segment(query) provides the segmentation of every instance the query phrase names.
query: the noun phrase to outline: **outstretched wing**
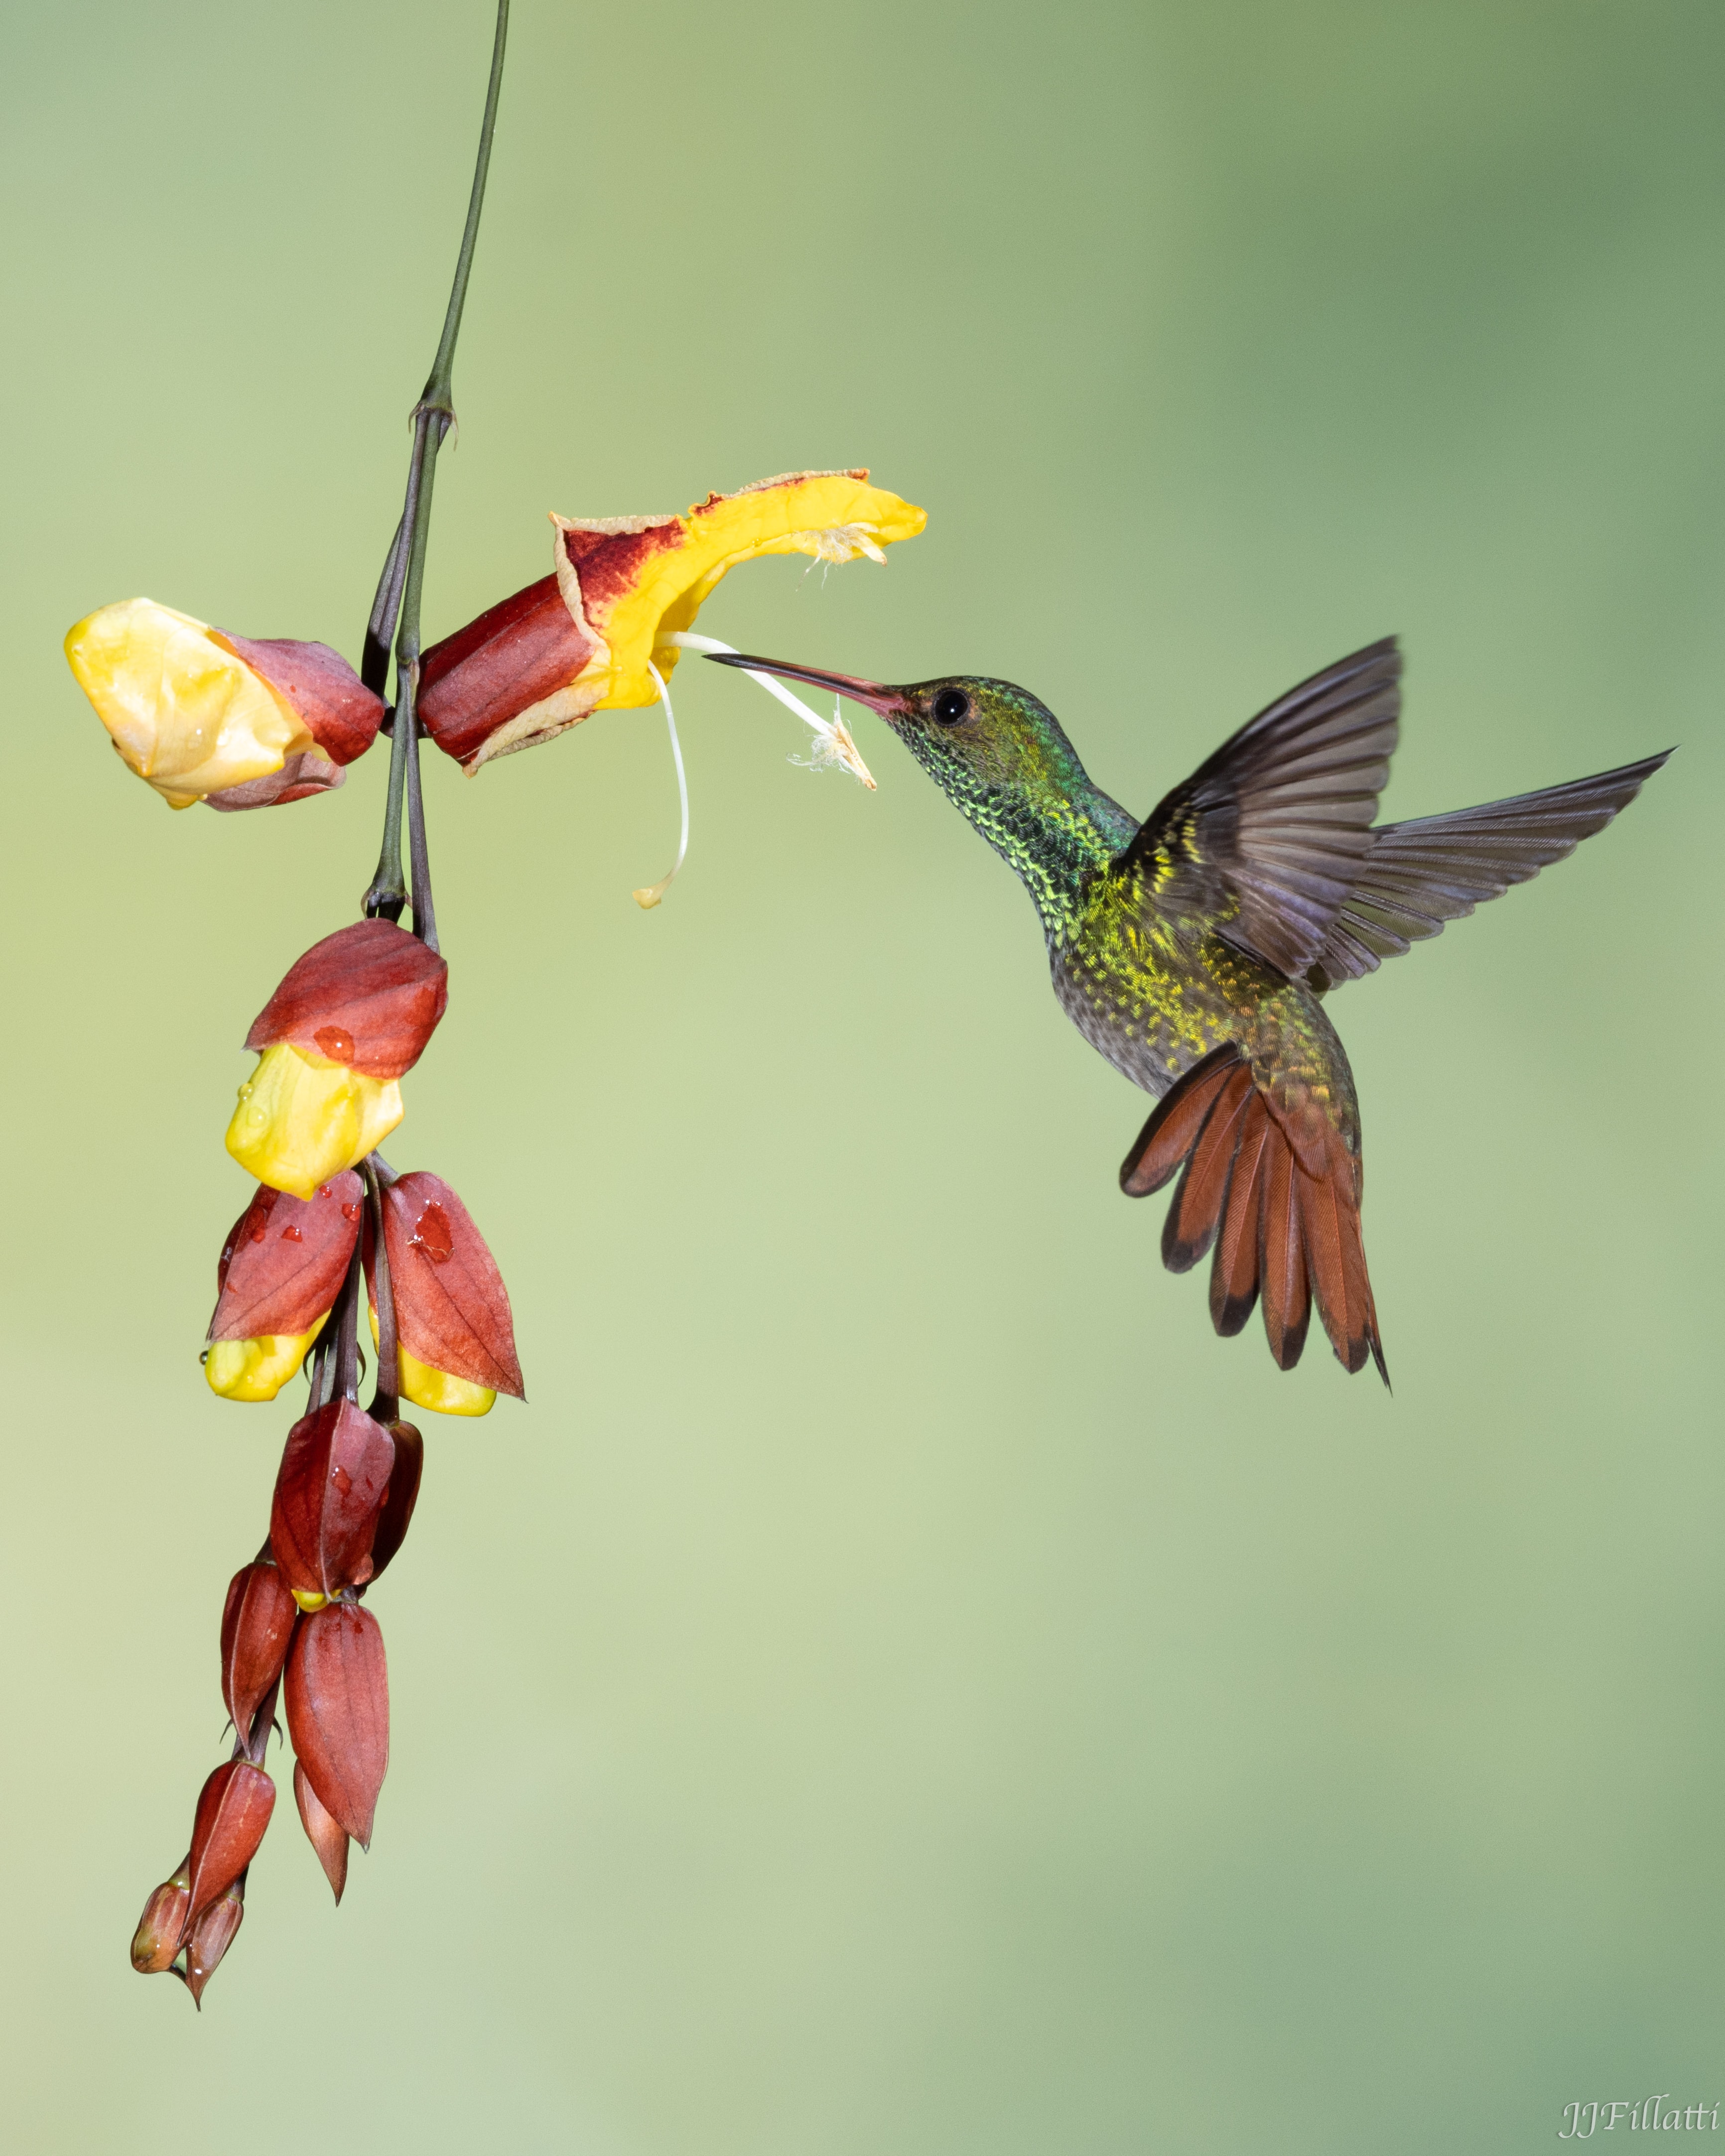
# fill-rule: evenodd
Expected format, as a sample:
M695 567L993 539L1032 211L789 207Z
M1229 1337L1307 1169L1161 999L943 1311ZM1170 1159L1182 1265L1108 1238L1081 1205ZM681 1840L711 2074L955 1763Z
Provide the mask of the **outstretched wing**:
M1375 970L1384 957L1403 954L1414 942L1437 935L1447 923L1568 855L1580 841L1604 829L1673 753L1667 752L1614 770L1534 793L1445 814L1382 827L1366 834L1369 843L1353 884L1307 970L1308 981L1319 990Z
M1398 737L1402 660L1391 638L1354 654L1303 683L1250 721L1162 802L1118 859L1118 868L1138 874L1153 902L1164 912L1204 916L1224 936L1286 974L1298 975L1316 960L1340 908L1353 890L1373 838L1370 828Z

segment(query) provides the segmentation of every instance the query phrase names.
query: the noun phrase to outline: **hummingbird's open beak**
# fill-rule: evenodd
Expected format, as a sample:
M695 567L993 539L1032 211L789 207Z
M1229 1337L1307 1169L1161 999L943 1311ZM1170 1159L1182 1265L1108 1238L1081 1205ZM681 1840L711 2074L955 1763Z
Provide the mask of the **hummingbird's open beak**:
M826 688L867 706L889 722L905 713L906 706L901 690L859 677L763 659L741 653L726 652L703 654L716 663Z

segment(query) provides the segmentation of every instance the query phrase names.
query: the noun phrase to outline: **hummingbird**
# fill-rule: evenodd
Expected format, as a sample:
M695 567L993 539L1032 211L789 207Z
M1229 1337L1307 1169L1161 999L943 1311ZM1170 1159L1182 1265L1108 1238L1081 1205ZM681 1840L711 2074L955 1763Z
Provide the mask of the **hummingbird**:
M1370 1359L1389 1382L1363 1241L1361 1124L1353 1075L1322 998L1568 855L1611 821L1673 752L1529 793L1406 823L1373 824L1399 735L1403 660L1394 637L1345 657L1281 696L1235 733L1140 822L1093 783L1054 712L1027 690L1000 679L959 674L900 685L737 653L710 654L715 662L825 687L875 711L1019 878L1040 915L1056 998L1084 1039L1157 1102L1119 1172L1127 1194L1148 1196L1179 1177L1163 1225L1162 1258L1178 1274L1210 1255L1209 1314L1219 1335L1238 1335L1260 1301L1271 1354L1284 1371L1299 1362L1314 1306L1338 1360L1353 1374Z

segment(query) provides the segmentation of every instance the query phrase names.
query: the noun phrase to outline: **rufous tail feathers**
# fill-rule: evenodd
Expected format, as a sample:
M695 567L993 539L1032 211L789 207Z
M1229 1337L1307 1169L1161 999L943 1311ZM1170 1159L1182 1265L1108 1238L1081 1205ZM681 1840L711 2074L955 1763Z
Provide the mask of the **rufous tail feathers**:
M1372 1360L1389 1384L1360 1231L1358 1163L1327 1122L1317 1137L1302 1129L1296 1146L1274 1103L1258 1088L1238 1048L1225 1043L1184 1074L1153 1112L1121 1170L1122 1188L1131 1196L1151 1195L1183 1170L1164 1223L1162 1255L1169 1270L1186 1272L1213 1250L1209 1307L1216 1332L1228 1337L1243 1330L1260 1296L1270 1352L1284 1370L1300 1360L1314 1303L1338 1358L1352 1374Z

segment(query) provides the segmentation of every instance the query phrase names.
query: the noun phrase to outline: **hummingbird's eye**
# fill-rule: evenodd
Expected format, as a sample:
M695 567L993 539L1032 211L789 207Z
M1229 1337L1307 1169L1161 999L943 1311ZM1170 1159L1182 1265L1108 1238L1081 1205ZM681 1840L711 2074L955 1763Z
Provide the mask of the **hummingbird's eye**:
M954 688L946 688L937 694L932 706L932 715L938 722L947 725L956 724L968 716L971 709L971 701L966 694Z

